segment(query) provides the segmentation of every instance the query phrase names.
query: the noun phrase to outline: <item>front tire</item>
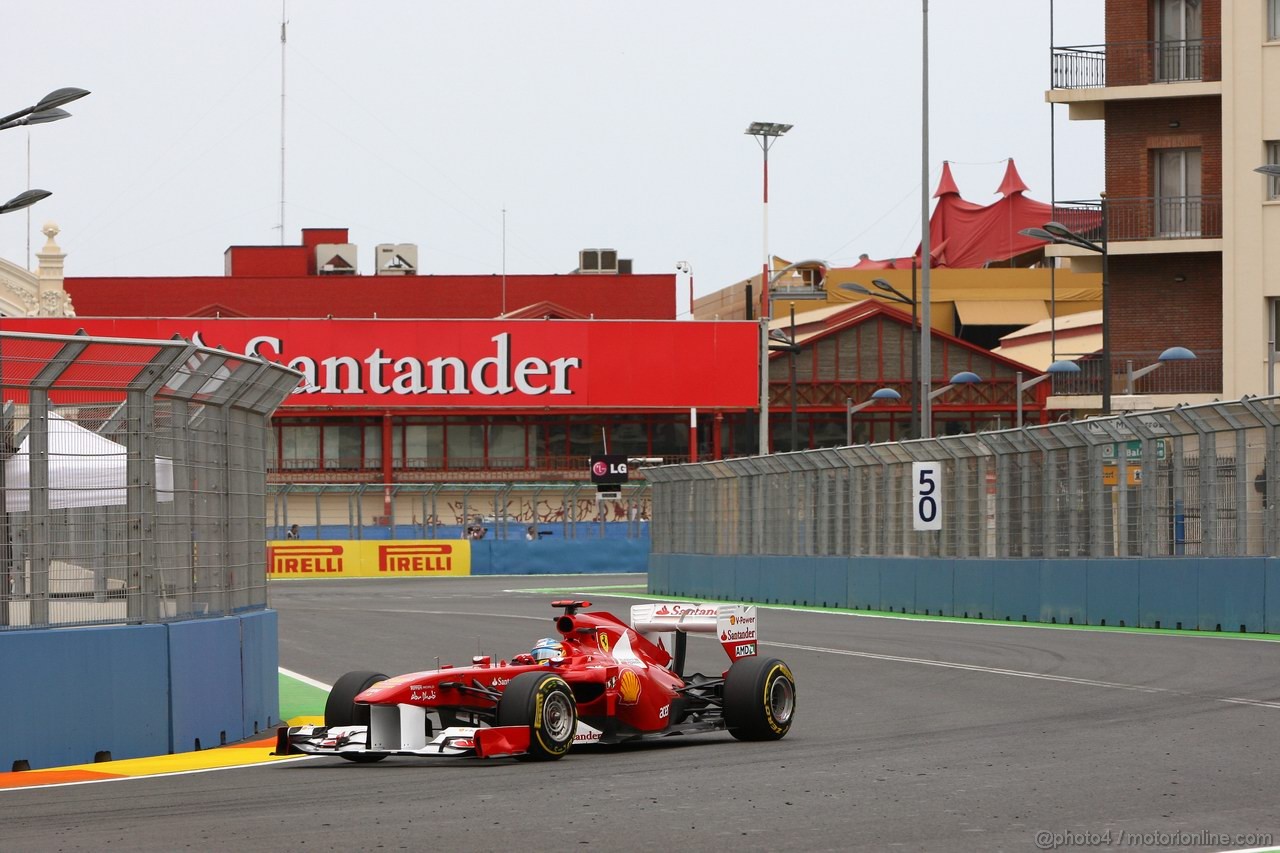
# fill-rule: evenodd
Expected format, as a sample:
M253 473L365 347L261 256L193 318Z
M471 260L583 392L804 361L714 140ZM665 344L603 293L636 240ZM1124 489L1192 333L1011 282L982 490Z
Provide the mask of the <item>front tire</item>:
M496 726L529 726L531 734L529 752L516 758L520 760L550 761L560 759L571 747L577 727L577 712L572 690L564 679L552 672L528 672L515 676L506 688L498 703Z
M723 715L730 734L737 739L747 741L778 740L787 734L793 721L796 704L796 690L795 679L788 666L779 659L753 656L733 662L726 676L723 699Z
M372 685L387 678L385 674L368 671L354 671L344 674L334 685L326 701L324 719L326 727L347 726L370 726L370 706L354 702L355 697ZM369 763L379 761L386 757L385 753L367 753L338 753L341 758L358 763Z

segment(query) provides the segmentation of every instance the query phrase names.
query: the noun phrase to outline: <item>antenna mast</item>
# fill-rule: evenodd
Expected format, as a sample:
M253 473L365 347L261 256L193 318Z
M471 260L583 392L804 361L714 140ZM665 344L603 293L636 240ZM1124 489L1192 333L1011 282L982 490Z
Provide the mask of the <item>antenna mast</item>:
M286 102L286 55L287 33L287 0L282 0L282 16L280 32L281 52L281 85L280 126L280 197L279 201L280 213L279 221L280 237L280 245L285 245L285 170L286 114L285 108Z

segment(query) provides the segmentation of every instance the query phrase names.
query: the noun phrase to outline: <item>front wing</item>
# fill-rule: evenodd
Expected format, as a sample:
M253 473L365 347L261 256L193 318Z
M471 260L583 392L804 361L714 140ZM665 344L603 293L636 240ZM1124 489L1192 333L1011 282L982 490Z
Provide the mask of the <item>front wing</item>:
M451 727L443 729L430 740L419 743L369 743L369 726L346 726L328 727L308 725L278 729L276 754L296 754L331 755L353 757L360 755L401 755L435 757L474 757L481 758L513 756L527 753L530 742L530 729L526 726L490 727Z

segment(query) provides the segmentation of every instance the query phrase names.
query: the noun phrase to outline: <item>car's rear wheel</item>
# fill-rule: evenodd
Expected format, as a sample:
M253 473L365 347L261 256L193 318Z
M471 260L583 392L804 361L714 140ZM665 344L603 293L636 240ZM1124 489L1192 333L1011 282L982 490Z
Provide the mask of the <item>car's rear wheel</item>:
M555 760L561 758L572 745L577 726L577 711L572 689L560 676L550 672L526 672L514 677L504 691L498 703L496 722L498 726L528 726L531 730L529 753L517 757L523 760Z
M366 671L353 671L345 674L337 680L330 692L325 706L324 717L326 727L345 726L370 726L370 709L368 705L356 704L355 697L374 684L387 678L385 674ZM338 753L342 758L359 763L366 763L378 761L386 757L385 753L367 753Z
M796 707L796 691L795 678L787 665L779 659L753 656L733 662L727 674L724 687L723 706L724 719L731 734L739 740L776 740L785 736L791 727Z

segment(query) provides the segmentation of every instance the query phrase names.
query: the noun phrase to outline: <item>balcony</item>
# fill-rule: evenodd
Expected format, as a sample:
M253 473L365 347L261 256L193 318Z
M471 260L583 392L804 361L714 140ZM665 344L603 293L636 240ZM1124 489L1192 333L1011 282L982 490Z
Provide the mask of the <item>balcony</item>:
M1052 73L1052 89L1088 89L1221 80L1221 45L1218 39L1191 39L1193 40L1121 42L1098 45L1066 46L1053 48Z
M1053 208L1053 219L1078 234L1099 243L1104 242L1206 239L1223 237L1222 195L1201 196L1107 198L1107 234L1102 234L1102 201L1065 201L1056 203Z

